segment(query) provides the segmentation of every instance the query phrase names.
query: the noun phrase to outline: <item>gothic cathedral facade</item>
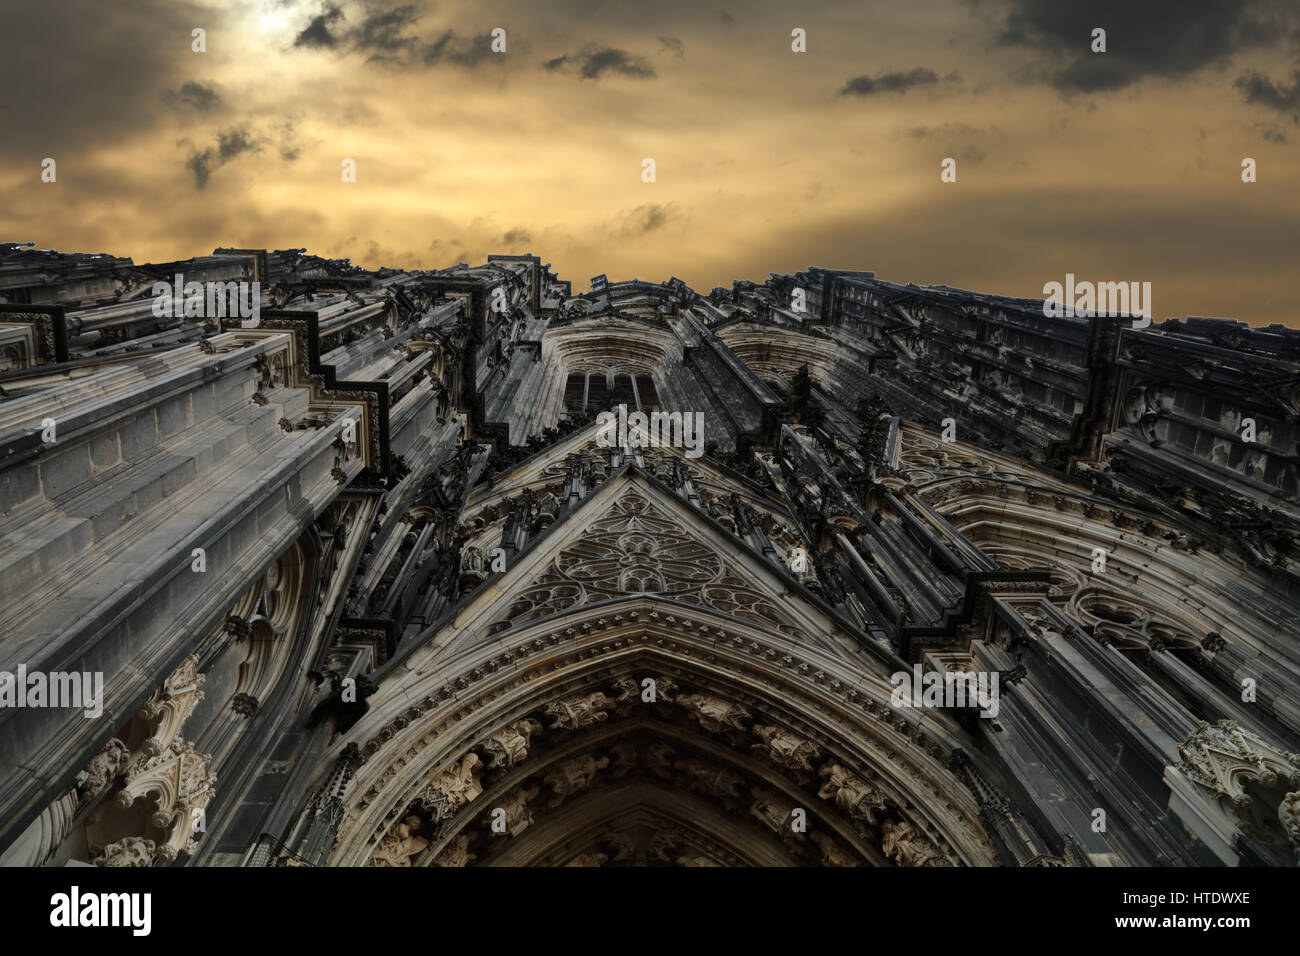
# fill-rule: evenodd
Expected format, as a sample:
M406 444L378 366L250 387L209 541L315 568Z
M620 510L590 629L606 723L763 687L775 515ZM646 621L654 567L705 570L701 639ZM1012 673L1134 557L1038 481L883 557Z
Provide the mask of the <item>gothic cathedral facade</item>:
M1178 866L1295 865L1300 847L1300 331L1198 317L1147 325L1124 317L1047 315L1042 302L818 269L697 293L684 283L594 280L579 294L536 256L506 255L438 271L367 270L297 250L229 250L162 265L0 245L0 853L8 866Z

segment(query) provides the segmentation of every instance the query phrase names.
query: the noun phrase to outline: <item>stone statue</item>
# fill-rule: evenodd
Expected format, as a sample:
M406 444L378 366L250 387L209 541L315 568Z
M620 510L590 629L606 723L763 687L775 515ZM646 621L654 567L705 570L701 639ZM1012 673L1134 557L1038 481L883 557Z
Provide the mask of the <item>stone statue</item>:
M538 721L531 719L523 719L514 722L486 739L482 746L490 758L487 769L512 768L527 757L532 736L542 731L542 726Z
M470 546L461 551L460 564L460 575L459 582L462 593L472 590L486 579L488 563L486 552L479 546Z
M672 779L673 775L672 757L674 753L673 747L661 742L655 742L648 747L646 765L651 774L662 779Z
M543 778L551 787L555 795L550 802L551 807L558 807L566 797L589 789L595 778L597 771L609 766L610 757L595 758L587 753L559 764Z
M457 868L467 866L469 862L478 857L468 851L469 839L467 835L461 834L452 839L440 853L433 859L433 865L440 867Z
M745 781L739 775L727 768L696 759L683 759L675 762L672 766L684 774L693 788L710 796L729 801L738 797Z
M418 815L408 815L395 826L388 836L382 840L372 856L371 865L379 867L409 867L413 857L429 846L428 840L419 835L422 825Z
M602 692L595 692L587 695L578 695L553 702L547 705L545 713L554 719L550 729L576 730L608 719L608 712L616 706L616 702Z
M942 855L936 846L912 824L906 821L899 822L886 821L882 828L882 852L899 866L947 866L951 865Z
M746 729L743 721L751 716L744 707L707 694L695 693L679 697L676 702L685 708L705 729L716 733L728 728L742 731Z
M779 767L809 771L812 767L812 761L820 755L820 750L817 745L786 730L773 725L754 725L754 734L767 745L757 745L753 748L757 751L766 751L773 763Z
M555 495L549 491L538 501L534 530L539 531L551 525L559 515L560 505Z
M612 774L616 779L624 777L637 768L637 753L634 745L629 741L625 739L609 747L609 752L614 762Z
M424 790L424 802L433 812L436 820L444 820L455 814L459 809L479 796L483 790L479 780L481 772L481 759L472 751L451 767L441 773L431 775L429 784Z
M876 825L875 813L886 808L886 798L864 780L832 760L820 768L819 775L824 781L818 794L821 799L833 800L836 806L852 819L862 821L871 826Z
M517 789L505 798L500 806L505 811L506 825L506 834L513 836L518 836L534 822L534 815L527 805L533 799L540 793L540 787L535 785L530 787L522 787Z
M812 840L822 852L822 862L823 866L842 867L856 867L861 866L861 861L842 849L830 835L819 832L809 834Z
M794 806L776 793L766 789L756 787L753 791L754 801L750 811L751 815L777 834L783 836L794 833L791 827L794 818L792 814Z

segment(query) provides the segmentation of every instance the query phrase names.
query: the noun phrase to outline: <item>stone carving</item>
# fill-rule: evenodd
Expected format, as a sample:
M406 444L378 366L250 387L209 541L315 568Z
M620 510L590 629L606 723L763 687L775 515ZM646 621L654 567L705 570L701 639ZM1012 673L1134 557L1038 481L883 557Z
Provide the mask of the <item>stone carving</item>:
M840 847L831 835L819 832L813 832L809 836L822 852L822 862L823 866L840 867L856 867L861 866L861 861Z
M499 808L505 810L505 833L511 836L518 836L534 822L534 815L527 805L532 800L540 793L540 787L535 785L530 787L521 787L505 798Z
M608 855L603 853L581 853L576 856L564 866L569 867L599 867L609 860Z
M788 800L774 792L757 786L753 791L754 801L750 809L751 816L758 820L775 833L784 837L793 834L791 827L794 818L792 813L795 808Z
M553 524L559 514L560 508L559 503L555 495L549 491L538 501L537 512L534 524L534 532L539 531Z
M92 859L93 865L103 867L147 867L152 865L156 856L157 848L154 841L138 837L128 837L105 846L101 852Z
M727 768L696 759L677 760L673 765L676 769L683 772L688 782L693 788L710 796L722 799L729 802L739 797L745 781L738 774Z
M679 697L676 702L686 709L693 718L697 720L704 729L717 733L725 729L746 730L744 721L752 715L743 706L706 694L694 693Z
M608 766L610 762L610 757L593 758L590 754L586 754L563 762L549 772L544 779L556 794L550 802L550 807L557 807L569 796L589 789L595 778L597 771Z
M612 774L615 778L623 778L637 767L637 756L635 747L630 741L623 739L609 748L609 752L614 762Z
M1278 816L1284 831L1293 849L1300 854L1300 791L1286 794L1280 804Z
M469 546L462 551L460 561L459 587L462 593L473 590L487 578L487 570L488 564L486 552L479 546Z
M469 839L467 835L461 834L452 839L443 850L433 859L433 865L440 867L465 867L478 856L469 852Z
M615 708L616 702L601 691L589 694L578 695L552 702L546 706L546 716L554 718L550 729L577 730L608 719L608 711Z
M766 746L757 745L753 748L757 751L766 751L774 764L784 768L808 771L812 769L812 763L821 753L817 745L788 731L773 725L754 725L754 733Z
M899 822L887 821L882 826L882 852L898 866L917 867L915 866L950 866L937 847L913 825L906 821Z
M441 773L431 775L429 785L424 789L423 802L434 814L435 820L444 820L454 815L460 808L476 799L482 792L480 777L482 769L481 761L477 754L470 752L451 767Z
M542 726L538 721L531 719L523 719L514 722L486 739L481 746L490 758L487 769L505 768L510 769L527 758L532 735L542 732Z
M648 847L649 856L661 862L666 863L675 862L671 851L677 846L685 842L685 836L681 831L674 829L657 831L652 837Z
M114 738L108 741L101 750L78 776L75 781L78 794L83 801L91 801L104 794L130 759L130 751L121 740Z
M662 742L654 742L647 748L647 768L653 775L662 779L673 779L673 767L672 758L674 751L672 747Z
M209 757L196 751L193 745L176 737L162 753L151 756L144 752L136 756L127 768L124 782L113 802L116 807L124 810L132 807L138 799L147 797L154 802L156 808L149 818L150 824L165 833L165 840L157 845L156 852L159 859L171 862L182 852L193 852L192 834L197 817L214 795L216 779L209 769Z
M139 749L148 756L156 756L171 744L180 731L182 725L204 696L200 689L205 680L205 676L198 672L198 654L192 654L183 661L138 713L140 719L150 724L147 738Z
M677 858L675 862L678 866L685 867L716 867L722 865L704 856L697 855L695 856L682 856Z
M410 867L412 858L429 846L429 841L419 834L422 824L418 816L409 815L396 824L390 834L382 840L372 856L371 865L378 867Z
M868 783L836 762L830 761L819 770L819 775L824 781L818 794L821 799L833 800L836 806L853 820L860 821L872 826L876 824L875 814L886 809L886 799Z
M1246 790L1246 783L1256 781L1268 788L1282 782L1300 788L1300 755L1282 751L1232 720L1221 720L1213 724L1203 724L1178 748L1182 761L1180 768L1192 781L1238 810L1244 810L1253 802Z
M778 621L790 636L805 637L792 619L750 581L742 578L725 555L699 539L678 517L661 509L640 494L629 491L612 504L605 514L591 522L581 538L563 547L544 573L521 591L501 619L515 627L572 608L576 605L615 598L631 593L653 593L691 604L706 606L761 625Z

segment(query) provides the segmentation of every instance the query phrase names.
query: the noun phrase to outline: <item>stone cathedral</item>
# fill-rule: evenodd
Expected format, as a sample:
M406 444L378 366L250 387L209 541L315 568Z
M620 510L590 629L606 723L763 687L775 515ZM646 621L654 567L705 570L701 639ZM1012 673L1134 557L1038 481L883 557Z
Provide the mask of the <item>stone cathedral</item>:
M1041 302L817 268L697 293L680 280L611 282L599 275L580 293L531 254L434 271L369 270L295 250L218 249L210 256L147 266L105 254L65 254L9 243L0 249L0 851L15 866L1293 866L1300 848L1300 331L1209 318L1048 317ZM81 704L101 678L99 707Z

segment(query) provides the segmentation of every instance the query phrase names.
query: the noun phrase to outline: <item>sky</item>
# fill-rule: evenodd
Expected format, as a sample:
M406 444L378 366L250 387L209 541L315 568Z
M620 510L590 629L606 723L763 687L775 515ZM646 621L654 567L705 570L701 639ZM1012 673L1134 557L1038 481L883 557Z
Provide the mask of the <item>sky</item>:
M1300 327L1300 11L1294 0L911 0L907 3L631 0L425 2L396 0L119 0L0 1L0 240L159 262L210 253L215 247L298 248L372 267L439 268L500 253L534 253L582 292L594 274L659 281L677 275L699 290L812 266L872 270L885 279L1039 298L1051 280L1151 281L1154 316L1220 316ZM956 181L941 181L943 159L955 159ZM1242 182L1244 158L1254 159L1256 182ZM42 182L44 159L55 159L55 182ZM356 182L342 181L345 159L355 160ZM1093 52L1095 29L1105 29L1105 52ZM793 51L795 29L804 31L807 52ZM654 159L654 182L643 181L644 159ZM491 49L496 29L504 30L505 52ZM195 28L204 30L204 53L193 50Z

